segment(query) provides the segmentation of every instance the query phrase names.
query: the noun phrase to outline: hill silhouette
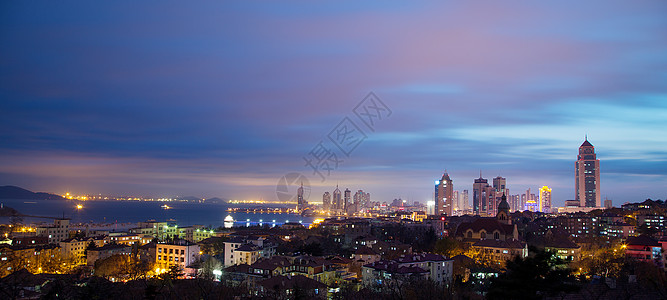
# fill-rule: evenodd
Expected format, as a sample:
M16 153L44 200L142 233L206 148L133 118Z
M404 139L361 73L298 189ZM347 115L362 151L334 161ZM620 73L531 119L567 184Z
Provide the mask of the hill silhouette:
M18 199L41 200L66 200L62 196L41 192L33 192L19 187L13 186L0 186L0 199Z

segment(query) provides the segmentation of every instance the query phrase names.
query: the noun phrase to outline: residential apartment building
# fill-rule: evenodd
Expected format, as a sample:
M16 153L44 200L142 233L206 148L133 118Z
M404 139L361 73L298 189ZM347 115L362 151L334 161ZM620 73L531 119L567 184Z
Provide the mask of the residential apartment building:
M161 270L169 270L170 267L175 265L183 269L189 266L200 258L200 249L199 245L183 240L179 240L171 243L157 243L155 246L155 253L154 255L157 268Z
M36 236L43 236L48 238L48 243L59 243L59 242L69 238L69 226L70 220L65 218L60 219L55 219L53 225L49 226L37 227L36 230Z

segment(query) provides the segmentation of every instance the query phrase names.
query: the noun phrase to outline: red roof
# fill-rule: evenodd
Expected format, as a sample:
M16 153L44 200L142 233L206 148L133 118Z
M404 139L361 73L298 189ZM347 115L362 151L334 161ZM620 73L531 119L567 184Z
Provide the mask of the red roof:
M479 218L472 222L468 222L462 223L458 226L456 231L455 236L459 236L464 237L465 233L468 229L472 229L474 232L478 232L484 229L487 233L491 233L497 230L502 234L507 235L513 235L514 225L500 223L496 218Z
M645 235L639 235L641 236L627 238L627 242L626 242L628 246L646 246L659 247L661 246L657 241L650 237Z
M580 147L593 147L593 145L586 139L582 144Z

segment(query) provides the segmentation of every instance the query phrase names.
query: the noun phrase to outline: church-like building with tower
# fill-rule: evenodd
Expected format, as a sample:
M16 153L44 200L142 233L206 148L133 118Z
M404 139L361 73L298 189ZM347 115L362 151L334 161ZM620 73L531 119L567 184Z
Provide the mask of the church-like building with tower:
M527 257L528 253L527 244L520 239L517 226L512 223L509 213L510 208L504 193L497 207L497 212L496 217L481 217L471 222L460 223L455 231L454 237L476 250L481 255L497 264L502 265L508 260L516 256Z

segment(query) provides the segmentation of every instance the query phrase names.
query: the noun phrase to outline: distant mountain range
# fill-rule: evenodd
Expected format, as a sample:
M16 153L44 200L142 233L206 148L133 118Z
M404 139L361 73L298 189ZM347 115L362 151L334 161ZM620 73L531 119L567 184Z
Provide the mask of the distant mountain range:
M216 197L212 197L214 198L209 198L205 200L205 203L213 203L217 204L226 203L227 201L223 199Z
M66 200L62 196L41 192L33 192L19 187L13 186L0 186L0 199L18 199L41 200Z

